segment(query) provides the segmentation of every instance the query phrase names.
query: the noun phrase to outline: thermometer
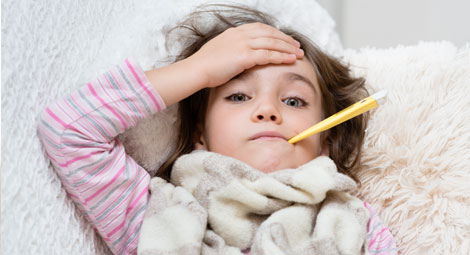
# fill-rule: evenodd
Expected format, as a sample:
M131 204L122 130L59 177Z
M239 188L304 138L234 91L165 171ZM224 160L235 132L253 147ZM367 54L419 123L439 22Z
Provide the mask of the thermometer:
M310 136L321 132L329 129L363 113L378 106L379 102L382 103L388 93L384 90L376 93L356 103L333 115L311 127L307 129L299 134L287 141L292 144L293 144L302 140Z

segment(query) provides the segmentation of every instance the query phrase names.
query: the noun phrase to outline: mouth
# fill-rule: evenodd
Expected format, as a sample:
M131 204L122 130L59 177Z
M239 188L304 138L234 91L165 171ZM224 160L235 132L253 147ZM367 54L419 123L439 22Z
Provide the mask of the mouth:
M252 136L251 136L249 140L280 140L287 141L286 137L283 136L283 135L276 131L262 131L264 132L260 132Z

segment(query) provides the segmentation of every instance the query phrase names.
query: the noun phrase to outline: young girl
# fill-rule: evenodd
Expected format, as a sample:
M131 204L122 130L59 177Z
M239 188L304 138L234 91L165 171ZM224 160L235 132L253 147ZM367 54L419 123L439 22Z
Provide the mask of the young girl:
M321 213L330 195L352 189L349 180L355 177L352 170L358 166L366 120L364 116L357 117L320 135L315 135L293 145L286 141L305 129L366 96L363 79L350 77L348 68L335 59L325 54L304 36L290 29L276 29L274 19L263 13L241 6L210 5L196 11L177 27L189 33L183 50L174 63L165 67L145 72L130 58L58 102L46 108L39 123L39 133L47 153L69 195L115 254L136 254L145 214L149 227L159 217L158 230L146 227L141 246L142 252L152 242L158 244L154 253L193 254L214 252L225 254L235 250L260 254L270 249L265 240L271 240L269 244L285 254L298 254L289 230L272 223L264 234L260 230L276 211L295 205L308 206L314 229L307 230L315 233L304 250L307 254L317 252L313 247L325 242L317 238ZM218 212L211 212L204 199L212 199L209 191L205 192L187 183L195 180L188 175L216 167L225 163L236 168L219 170L226 175L205 174L211 178L197 181L220 192L228 182L220 182L225 176L243 174L236 183L245 183L237 192L253 185L254 181L266 180L271 184L258 186L270 205L282 203L268 213L249 211L251 226L257 226L240 245L225 239L223 227L214 218ZM124 147L116 137L139 121L175 103L179 103L179 134L176 150L161 167L150 185L151 176L130 157L126 153ZM364 227L364 240L359 247L364 253L379 254L396 254L396 248L392 236L368 204L360 203L367 212L368 219ZM296 173L308 173L302 176L313 176L324 170L343 182L343 188L325 190L326 198L314 199L308 187L312 185L325 186L319 180L300 178L298 182L293 181ZM194 221L204 228L195 235L201 243L184 252L182 246L162 247L179 238L184 241ZM170 214L164 217L159 213L174 207L168 199L175 197L183 199L174 203L197 212L195 218L177 218L179 214ZM146 214L149 199L156 199L154 203ZM340 231L337 240L344 234L343 243L350 237ZM211 249L222 243L230 248ZM334 249L341 253L342 243ZM214 19L209 27L207 17ZM157 199L167 199L161 205ZM209 154L194 152L211 151ZM208 159L215 155L215 162ZM184 191L173 184L184 187Z

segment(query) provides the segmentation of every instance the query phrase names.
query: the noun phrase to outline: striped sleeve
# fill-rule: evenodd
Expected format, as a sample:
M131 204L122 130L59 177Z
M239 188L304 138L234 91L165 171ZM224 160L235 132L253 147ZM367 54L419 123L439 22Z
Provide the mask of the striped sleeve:
M364 202L364 206L369 210L371 216L368 222L367 227L367 246L368 254L393 255L397 255L397 250L394 239L391 233L385 225L379 218L377 213L368 203Z
M125 153L124 147L115 137L137 123L138 120L145 118L163 109L165 105L163 100L147 79L143 71L133 60L128 59L123 62L44 110L38 124L38 132L46 153L50 159L65 189L91 224L108 245L114 254L136 254L139 232L147 204L150 175Z

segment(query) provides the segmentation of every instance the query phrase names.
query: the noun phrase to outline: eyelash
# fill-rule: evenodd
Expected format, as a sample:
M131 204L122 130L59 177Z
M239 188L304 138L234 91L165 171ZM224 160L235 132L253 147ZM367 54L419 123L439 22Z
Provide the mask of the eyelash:
M250 100L251 99L250 97L241 92L238 92L234 93L225 98L226 100L237 103L239 103ZM300 104L299 106L289 105L288 103L284 103L288 106L299 108L304 107L305 107L309 104L306 101L301 98L295 96L293 97L288 97L288 98L281 100L284 102L287 100L292 100L292 99L296 100L301 103ZM240 97L241 96L246 100L240 101L235 100L236 97Z

